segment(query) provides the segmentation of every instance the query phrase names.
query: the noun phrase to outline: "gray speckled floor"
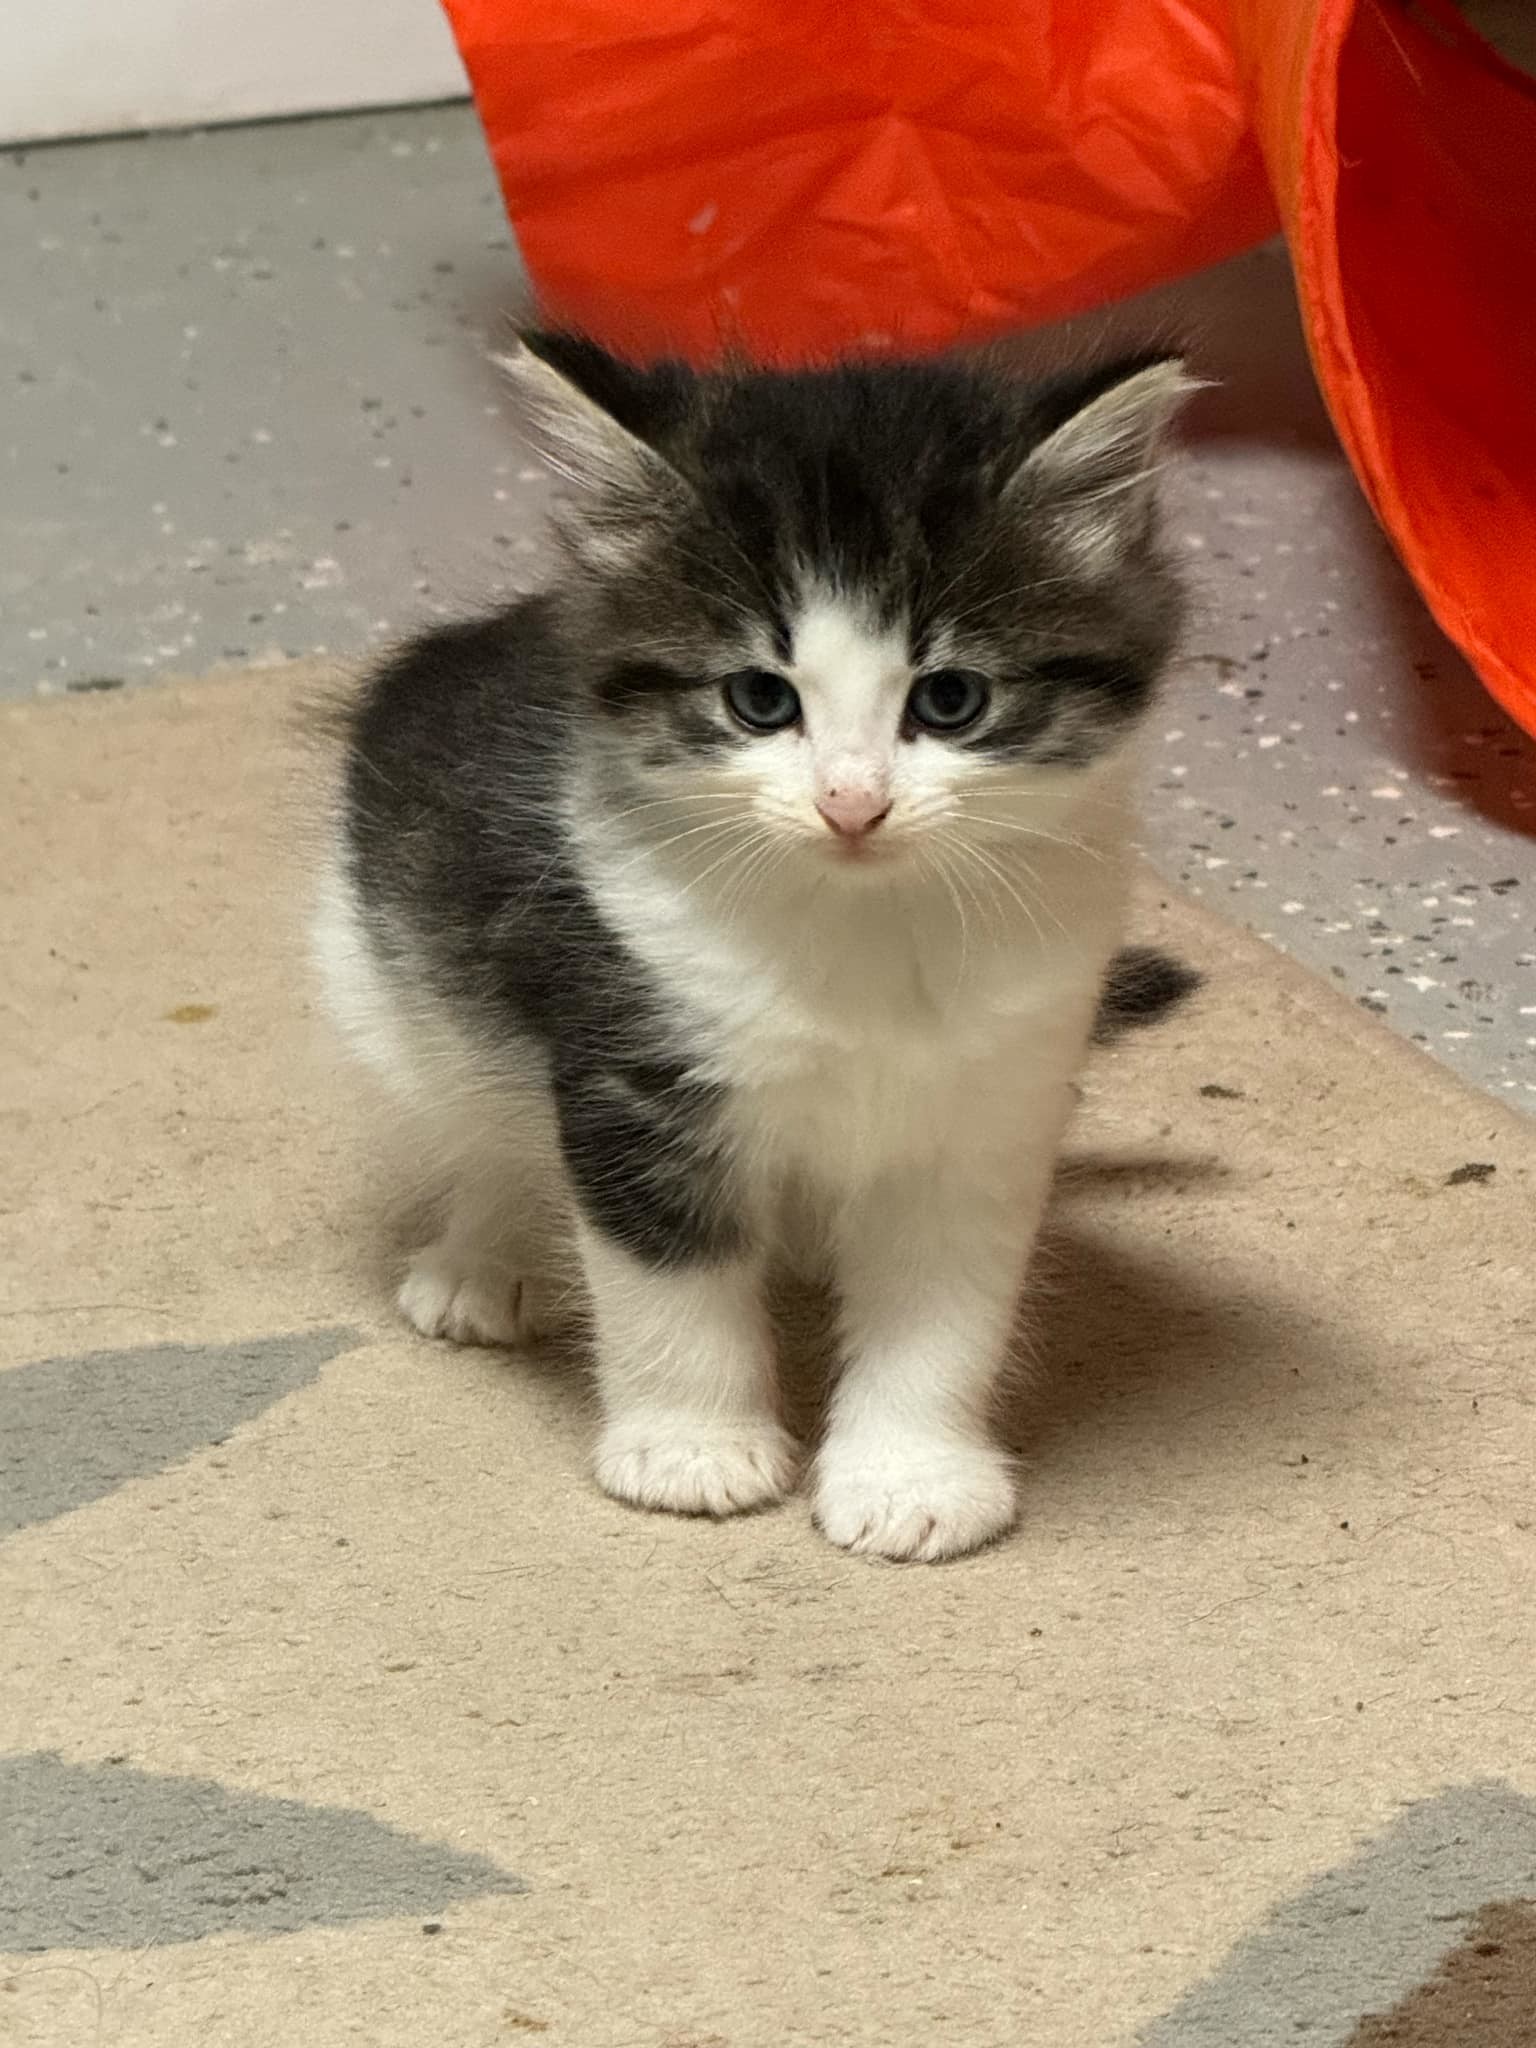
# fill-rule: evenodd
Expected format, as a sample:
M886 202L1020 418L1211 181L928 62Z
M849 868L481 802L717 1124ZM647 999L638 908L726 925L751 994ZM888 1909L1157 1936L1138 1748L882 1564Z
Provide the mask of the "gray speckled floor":
M8 288L0 323L0 691L75 688L323 650L352 651L525 580L535 567L544 486L500 400L485 341L522 299L522 281L471 113L456 107L44 149L0 159L0 239ZM1225 380L1197 409L1189 459L1173 482L1174 527L1199 582L1199 623L1151 736L1144 839L1163 869L1327 974L1470 1079L1536 1110L1536 750L1501 716L1430 622L1375 530L1329 431L1306 366L1283 256L1271 248L1059 338L1066 347L1151 328L1188 334L1199 367Z
M361 645L447 607L480 600L527 538L529 457L505 422L483 339L517 300L522 278L472 115L456 107L44 148L0 158L0 240L8 289L0 324L0 441L6 462L0 583L0 670L11 687L141 673Z

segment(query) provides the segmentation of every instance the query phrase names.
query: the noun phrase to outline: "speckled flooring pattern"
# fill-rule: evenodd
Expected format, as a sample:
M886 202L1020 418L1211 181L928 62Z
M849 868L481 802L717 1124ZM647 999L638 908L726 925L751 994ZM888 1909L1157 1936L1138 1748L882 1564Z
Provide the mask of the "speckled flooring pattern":
M523 581L535 568L544 485L502 404L485 347L523 297L522 280L472 114L449 107L17 152L0 159L0 253L8 288L0 322L0 692L116 687L156 673L359 649ZM1072 347L1151 329L1188 335L1198 367L1224 380L1193 418L1191 456L1173 483L1173 527L1198 579L1199 621L1150 738L1144 841L1163 870L1309 963L1468 1078L1536 1110L1536 751L1495 708L1427 618L1374 528L1334 442L1308 373L1283 256L1270 248L1060 338Z

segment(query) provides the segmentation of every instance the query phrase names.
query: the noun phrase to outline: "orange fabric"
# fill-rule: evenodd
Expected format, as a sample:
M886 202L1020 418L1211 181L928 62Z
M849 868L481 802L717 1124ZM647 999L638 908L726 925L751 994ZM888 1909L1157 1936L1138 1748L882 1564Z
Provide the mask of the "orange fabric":
M1511 713L1536 732L1536 95L1461 26L1449 0L447 0L525 258L549 314L639 355L671 351L705 361L734 346L780 362L857 351L934 348L1056 318L1213 261L1273 231L1278 213L1290 239L1313 356L1343 440L1367 491L1436 614Z
M1214 260L1275 229L1275 216L1223 26L1228 0L447 0L525 257L552 314L644 353L670 349L705 359L736 343L778 360L892 346L919 349L1054 318Z
M1237 44L1288 235L1313 357L1341 437L1371 502L1444 630L1463 648L1496 698L1536 734L1536 89L1467 30L1447 0L1233 0Z

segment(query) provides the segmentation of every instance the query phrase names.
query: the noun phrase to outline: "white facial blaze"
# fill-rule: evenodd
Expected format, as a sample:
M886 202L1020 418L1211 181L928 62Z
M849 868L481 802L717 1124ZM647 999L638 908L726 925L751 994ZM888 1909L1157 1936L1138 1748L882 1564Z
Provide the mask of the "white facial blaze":
M886 812L896 793L898 737L903 708L913 676L904 631L880 625L848 600L814 594L792 623L793 660L789 673L802 701L806 742L811 751L811 801L829 818L857 826Z

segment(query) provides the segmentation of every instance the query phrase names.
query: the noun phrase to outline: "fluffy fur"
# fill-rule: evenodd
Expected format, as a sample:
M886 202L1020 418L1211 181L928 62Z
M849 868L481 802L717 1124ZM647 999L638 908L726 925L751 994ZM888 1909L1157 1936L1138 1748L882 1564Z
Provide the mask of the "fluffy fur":
M589 1308L603 1416L595 1470L609 1493L645 1507L718 1515L767 1505L795 1484L802 1454L781 1423L762 1278L791 1221L832 1269L842 1360L812 1478L816 1520L834 1543L890 1558L940 1558L984 1544L1012 1521L1016 1486L989 1418L1078 1067L1090 1036L1144 1020L1184 992L1175 964L1117 951L1123 907L1130 741L1179 627L1179 585L1157 541L1151 475L1186 382L1176 363L1146 358L1035 388L979 368L912 364L794 373L636 370L571 337L533 337L509 366L573 495L559 519L565 566L544 593L411 644L374 674L351 714L338 832L315 934L333 1011L389 1089L441 1200L438 1236L411 1260L399 1305L419 1330L463 1342L518 1343L538 1333L574 1289Z

